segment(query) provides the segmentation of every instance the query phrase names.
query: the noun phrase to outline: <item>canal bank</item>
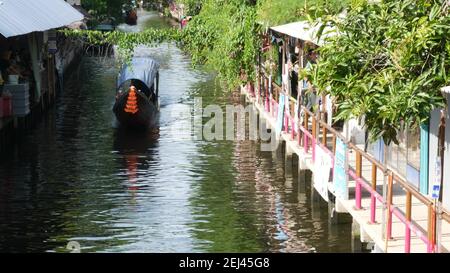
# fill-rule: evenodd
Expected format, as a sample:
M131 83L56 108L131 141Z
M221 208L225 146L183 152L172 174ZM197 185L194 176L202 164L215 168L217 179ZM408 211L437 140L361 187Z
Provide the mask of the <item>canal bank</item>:
M324 44L323 36L316 35L321 27L320 23L311 26L306 20L268 28L262 35L263 41L256 68L258 75L255 82L250 82L240 90L246 97L248 102L255 107L269 128L276 133L278 143L285 147L287 158L297 157L299 170L307 170L312 173L314 188L333 210L331 216L339 221L341 214L351 215L355 233L361 242L369 242L375 252L448 252L450 245L448 238L450 231L450 219L446 202L448 195L435 189L447 185L442 158L436 161L437 139L443 141L439 148L444 150L449 143L444 136L446 114L445 109L436 109L431 113L430 124L423 124L412 130L397 132L401 143L386 145L381 139L372 144L367 141L367 129L364 124L364 118L347 120L342 124L333 121L333 117L336 113L333 97L323 92L318 95L318 89L304 76L313 63L321 61L317 58L318 48ZM323 33L335 35L326 25ZM272 50L279 53L274 55L264 54ZM428 168L435 170L429 174ZM439 115L442 120L438 126Z
M78 62L82 52L82 44L72 40L59 33L57 29L64 27L78 28L84 24L82 14L64 1L53 0L51 1L36 1L35 5L25 5L20 1L12 3L6 3L2 6L1 15L5 20L0 23L0 52L1 56L0 95L0 152L4 153L16 139L20 137L28 130L33 127L42 116L54 103L62 88L65 74L69 74L71 69ZM43 11L59 14L50 20ZM8 19L28 17L26 20L14 20L15 24L10 24Z
M68 252L66 245L71 241L79 242L82 252L352 252L351 237L351 224L330 225L328 204L321 200L309 183L310 177L293 173L282 152L260 152L260 143L252 141L216 141L194 140L188 127L193 117L192 109L195 97L202 97L205 105L220 105L223 109L229 104L242 103L238 98L220 87L214 73L192 67L190 57L172 43L166 43L150 49L150 53L161 63L160 78L161 116L158 134L130 134L114 128L111 108L114 101L115 78L118 72L111 58L83 58L79 67L64 82L65 86L58 103L31 132L0 160L0 249L9 252ZM155 13L149 13L147 24L160 24L162 19Z

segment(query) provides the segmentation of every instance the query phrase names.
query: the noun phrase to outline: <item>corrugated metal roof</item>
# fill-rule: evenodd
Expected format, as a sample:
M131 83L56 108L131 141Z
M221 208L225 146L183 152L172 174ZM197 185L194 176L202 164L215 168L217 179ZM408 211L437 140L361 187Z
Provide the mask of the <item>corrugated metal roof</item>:
M278 26L269 28L279 33L283 34L306 41L311 42L319 46L322 46L326 37L330 37L331 36L336 35L335 29L327 26L324 30L320 39L317 36L320 29L322 25L321 23L311 26L308 21L299 21L301 22L296 22Z
M68 25L76 21L79 21L83 19L83 15L63 0L0 0L0 32L4 37L8 37L20 35L36 31L43 31Z

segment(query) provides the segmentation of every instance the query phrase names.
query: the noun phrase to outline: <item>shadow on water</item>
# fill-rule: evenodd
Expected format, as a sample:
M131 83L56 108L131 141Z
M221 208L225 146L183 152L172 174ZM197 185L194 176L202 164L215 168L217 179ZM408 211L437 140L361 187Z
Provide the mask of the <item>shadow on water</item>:
M114 130L114 144L113 149L120 154L130 154L144 155L150 148L154 148L157 143L160 136L159 133L159 128L155 128L146 130L131 130L127 128L118 128Z
M145 177L153 162L157 160L156 158L158 146L159 133L159 129L157 128L150 130L128 130L124 128L119 128L114 131L113 151L116 155L116 161L123 173L125 185L130 195L130 202L136 206L138 197L139 191L149 187L148 181Z

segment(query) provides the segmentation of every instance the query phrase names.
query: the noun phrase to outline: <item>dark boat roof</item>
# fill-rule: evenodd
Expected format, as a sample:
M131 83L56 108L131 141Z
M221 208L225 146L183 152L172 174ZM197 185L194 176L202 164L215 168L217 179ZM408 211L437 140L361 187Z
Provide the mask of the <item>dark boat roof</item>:
M149 57L133 57L130 63L124 64L119 75L117 84L117 88L120 88L126 81L133 80L139 80L143 83L149 88L153 85L159 68L159 64L153 59Z

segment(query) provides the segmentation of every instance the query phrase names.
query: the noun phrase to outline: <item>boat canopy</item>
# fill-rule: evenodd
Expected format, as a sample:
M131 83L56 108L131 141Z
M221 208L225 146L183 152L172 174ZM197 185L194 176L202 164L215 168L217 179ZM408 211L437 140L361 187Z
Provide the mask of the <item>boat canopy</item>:
M150 90L154 82L158 72L159 65L156 61L151 58L147 57L133 57L130 63L124 64L118 77L117 86L118 89L126 82L130 80L138 80L145 84Z

